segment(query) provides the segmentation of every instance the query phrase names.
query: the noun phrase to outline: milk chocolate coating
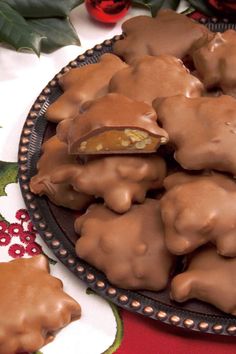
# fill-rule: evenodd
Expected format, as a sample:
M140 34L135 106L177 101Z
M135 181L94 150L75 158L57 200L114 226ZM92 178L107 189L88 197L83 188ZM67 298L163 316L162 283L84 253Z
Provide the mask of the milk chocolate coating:
M222 89L224 93L231 95L236 97L236 69L235 71L236 63L236 32L233 30L229 30L223 33L217 33L206 38L204 42L199 45L199 48L193 51L192 56L195 66L207 89L208 88L217 87Z
M103 198L106 204L113 210L119 213L127 212L131 207L132 202L143 203L148 190L157 189L162 187L164 179L166 175L166 165L164 160L158 156L109 156L88 161L86 164L74 166L70 168L66 166L51 176L54 183L66 183L72 185L76 191Z
M87 104L82 113L81 111L76 118L72 120L65 120L60 123L57 128L57 137L68 144L68 150L70 154L91 154L132 153L155 152L161 143L165 143L168 139L168 135L163 129L158 126L156 113L151 106L145 103L132 100L120 94L112 93Z
M167 97L182 94L188 97L199 97L203 92L203 85L198 79L190 74L188 69L183 64L181 60L169 55L162 55L157 57L151 56L147 56L134 60L130 66L121 70L114 75L110 82L109 91L119 93L138 101L144 101L151 104L154 99L158 97Z
M30 190L35 194L41 195L46 195L54 204L76 210L80 210L85 208L92 202L93 198L83 193L80 193L74 190L72 186L66 181L59 184L54 184L51 179L52 174L68 168L76 167L79 163L76 159L76 157L68 155L67 150L67 145L59 140L55 135L42 145L42 154L37 164L38 173L33 177L31 178L30 185Z
M113 54L104 54L98 63L86 65L75 69L71 69L68 73L65 74L59 79L59 83L64 92L54 103L49 106L45 115L49 121L58 122L65 119L72 119L77 115L82 104L87 101L103 96L108 92L108 84L112 76L118 71L126 67L126 64Z
M200 246L209 242L215 243L218 253L225 256L236 257L236 184L234 180L225 175L217 173L212 173L208 175L199 175L195 176L184 173L176 173L166 178L164 184L167 189L167 193L161 198L161 214L164 225L166 245L170 252L179 255L186 254L191 252Z
M75 230L81 236L76 244L76 253L83 259L105 273L110 282L119 287L129 289L146 289L158 291L166 287L171 269L173 265L174 258L165 247L162 223L160 216L159 201L151 199L146 199L145 203L141 205L133 205L131 209L126 214L119 215L110 210L103 205L92 205L83 216L77 219L75 223Z
M212 169L229 172L235 175L236 171L236 100L229 96L224 95L217 97L187 98L183 96L179 96L167 98L161 102L157 101L154 102L154 107L157 111L158 117L163 127L168 133L170 143L175 146L175 158L183 168L191 170Z
M187 55L193 44L203 36L206 36L209 32L206 27L197 23L191 19L172 10L160 10L155 18L152 18L148 16L138 16L128 20L123 23L122 28L124 35L124 39L118 41L113 45L114 53L124 58L126 62L130 63L133 59L147 55L155 55L168 54L182 59Z
M80 318L81 312L80 305L73 299L63 291L63 285L61 281L49 274L49 267L46 257L40 255L27 259L19 259L6 263L0 263L0 314L0 354L11 354L25 352L34 352L53 340L58 330L64 327L74 320Z
M225 312L236 316L236 258L226 258L218 255L214 247L210 246L197 250L192 256L189 265L186 271L174 277L171 286L171 297L178 302L183 302L189 299L196 299L207 302Z

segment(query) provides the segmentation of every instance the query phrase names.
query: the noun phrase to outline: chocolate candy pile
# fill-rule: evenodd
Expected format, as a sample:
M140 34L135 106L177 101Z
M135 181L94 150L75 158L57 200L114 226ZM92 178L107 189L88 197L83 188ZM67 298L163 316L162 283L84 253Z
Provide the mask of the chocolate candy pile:
M46 196L55 204L76 210L84 210L84 214L76 220L74 227L79 236L75 246L77 255L105 273L110 282L117 286L128 289L146 289L156 291L166 288L170 281L170 295L173 300L181 302L194 298L210 303L225 312L236 315L236 184L234 178L236 171L236 32L229 30L222 34L210 32L207 28L182 15L169 10L159 11L156 18L141 16L129 20L123 24L124 38L114 44L114 54L104 54L98 63L70 70L59 79L59 83L64 92L47 110L46 119L58 123L56 135L43 144L42 155L38 162L38 174L31 179L30 187L32 192ZM181 273L176 275L176 263L185 256L184 268Z

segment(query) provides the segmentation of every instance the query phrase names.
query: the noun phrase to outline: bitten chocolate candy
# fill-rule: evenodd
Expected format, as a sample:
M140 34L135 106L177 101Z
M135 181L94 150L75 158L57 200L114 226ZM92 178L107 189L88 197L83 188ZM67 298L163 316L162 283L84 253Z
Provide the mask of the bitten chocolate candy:
M0 344L0 354L9 354L25 352L34 352L53 340L58 330L64 327L74 320L80 318L81 312L80 305L73 299L63 291L63 284L59 279L52 277L49 273L48 263L46 257L41 255L26 259L19 259L6 263L0 263Z
M64 92L54 103L50 105L45 115L49 121L58 122L64 119L74 118L78 113L80 108L83 103L105 95L108 91L108 84L111 78L117 71L126 67L126 64L113 54L104 54L100 59L99 63L86 65L75 69L71 69L68 73L64 74L59 80L59 83Z
M46 141L42 146L42 155L37 164L38 173L33 177L31 179L30 184L30 188L33 193L41 196L46 195L54 204L76 210L80 210L85 208L92 202L93 198L83 193L79 193L73 189L73 188L67 181L59 184L54 184L51 179L51 175L56 172L59 172L61 168L64 169L76 167L80 163L76 160L76 156L70 156L67 152L67 145L64 143L59 141L57 137L55 136Z
M171 296L175 301L182 302L193 298L210 303L225 312L236 316L236 258L226 258L218 255L214 247L209 246L198 250L192 255L186 271L174 277L171 286Z
M161 214L164 225L166 245L170 252L179 255L190 253L198 247L206 243L211 242L216 243L217 251L222 255L232 257L236 257L236 184L234 180L225 175L217 173L212 173L208 175L189 175L185 173L176 173L165 178L164 186L168 189L161 200Z
M205 38L205 41L200 41L197 49L193 50L192 57L196 68L206 87L207 88L217 87L222 89L224 93L231 95L236 97L236 69L235 71L236 63L236 32L233 30L229 30L223 33L217 33Z
M138 101L144 101L151 104L154 99L158 97L167 97L182 94L188 97L196 97L201 96L203 89L202 83L195 77L190 74L188 69L183 64L181 60L169 55L162 55L157 57L151 56L145 56L133 61L130 66L121 70L114 75L110 82L109 91L119 93Z
M126 62L130 63L133 59L147 55L154 55L169 54L182 59L187 55L193 44L203 36L205 36L210 32L205 26L201 25L191 19L172 10L160 10L155 18L147 16L138 16L128 20L122 24L122 28L124 35L124 39L120 40L115 43L113 48L115 53L125 59Z
M78 218L75 223L75 230L80 236L76 244L76 252L79 256L105 273L107 277L114 285L128 289L137 289L160 290L166 287L171 269L175 259L168 251L165 246L162 223L160 216L159 204L158 200L146 199L145 203L141 205L133 205L130 211L121 215L114 213L103 205L92 205L83 216Z
M159 145L167 142L168 136L166 132L158 126L156 113L151 106L143 102L134 101L122 95L113 93L95 100L86 105L81 113L73 120L65 120L60 123L57 128L57 137L68 144L68 150L70 154L92 154L129 153L146 153L155 152Z
M175 146L175 158L183 168L191 170L214 169L231 173L236 175L236 100L229 96L223 95L218 97L187 98L183 96L170 97L165 99L161 102L158 100L154 102L154 107L157 111L158 117L163 127L168 133L170 143Z
M71 169L67 166L59 170L52 175L52 181L55 183L65 183L73 186L74 190L95 196L102 197L107 205L113 210L119 213L125 212L129 210L133 202L143 203L147 191L154 189L161 188L166 174L166 166L165 162L161 157L155 156L110 156L94 159L89 161L83 165L72 166Z

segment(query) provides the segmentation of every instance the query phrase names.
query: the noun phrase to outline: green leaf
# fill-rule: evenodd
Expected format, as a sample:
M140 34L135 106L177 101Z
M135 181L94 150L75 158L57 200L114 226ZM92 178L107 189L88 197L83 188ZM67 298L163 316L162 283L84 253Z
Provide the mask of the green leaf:
M5 191L6 186L11 183L16 183L17 181L17 174L18 170L17 163L6 162L0 161L0 196L5 196L7 195Z
M215 14L213 10L212 12L212 9L208 6L206 1L204 0L188 0L188 1L195 9L208 16L214 16Z
M42 41L41 46L41 50L44 52L49 53L63 46L70 45L80 45L80 42L76 32L73 27L68 18L44 18L38 19L27 20L28 25L36 32L45 37Z
M83 0L0 0L0 1L4 2L8 4L23 16L27 18L55 17L56 16L63 17L68 16L71 10L85 1Z
M153 17L155 17L158 11L163 8L169 8L175 10L176 10L180 2L180 0L132 0L133 4L136 4L141 5L146 7L150 10Z
M5 219L1 213L0 214L0 221L4 221L8 226L9 224L9 222Z
M26 49L34 51L38 56L40 52L40 43L42 39L42 36L32 30L27 24L23 17L19 14L7 4L4 2L0 1L0 40L9 44L18 50L22 49Z

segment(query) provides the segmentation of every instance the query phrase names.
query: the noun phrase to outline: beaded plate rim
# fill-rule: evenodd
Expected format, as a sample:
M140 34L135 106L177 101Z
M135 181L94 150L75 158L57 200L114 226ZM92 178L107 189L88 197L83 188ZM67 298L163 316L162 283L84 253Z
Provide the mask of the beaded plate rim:
M50 210L43 209L43 207L48 208L45 197L39 197L30 192L29 185L32 169L31 163L34 158L35 148L40 151L41 145L39 139L43 140L43 136L47 123L42 124L42 117L48 106L47 101L51 94L53 89L58 86L58 79L66 72L73 68L88 64L91 58L96 54L99 56L107 52L111 52L113 43L121 38L120 34L110 40L106 40L101 44L96 45L94 48L88 50L67 65L50 81L37 98L30 110L23 127L19 143L18 160L18 174L21 191L28 211L37 231L46 244L60 261L81 280L86 283L93 290L104 298L129 311L134 312L173 326L203 333L233 336L236 336L236 317L225 314L220 315L204 314L180 308L159 302L134 291L120 289L110 283L106 278L104 274L77 257L74 251L68 243L61 229L56 225ZM41 137L36 137L33 130L38 123L38 118L41 118Z

